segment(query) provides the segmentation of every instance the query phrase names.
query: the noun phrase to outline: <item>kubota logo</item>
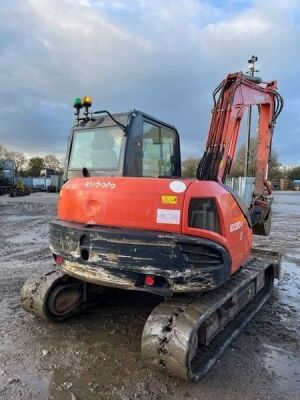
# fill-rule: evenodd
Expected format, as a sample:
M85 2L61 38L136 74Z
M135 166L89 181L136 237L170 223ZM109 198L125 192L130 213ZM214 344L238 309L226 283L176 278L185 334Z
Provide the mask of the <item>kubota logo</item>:
M230 225L230 232L233 232L238 230L242 228L243 224L243 222L239 222L241 221L237 222L233 224Z
M92 181L88 181L83 184L88 188L97 188L108 189L112 190L116 188L116 184L109 181L110 182Z

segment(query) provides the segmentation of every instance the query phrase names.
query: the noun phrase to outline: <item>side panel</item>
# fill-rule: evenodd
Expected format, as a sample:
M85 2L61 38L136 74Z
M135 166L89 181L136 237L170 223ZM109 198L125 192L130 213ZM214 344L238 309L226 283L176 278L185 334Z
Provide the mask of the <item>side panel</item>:
M63 220L92 225L114 226L159 231L164 231L176 233L181 233L182 213L185 191L191 181L174 180L170 179L115 177L92 177L88 178L72 178L62 187L58 208L58 217Z
M225 247L231 255L232 261L231 273L234 273L242 264L249 255L252 247L252 230L249 226L247 221L243 213L231 194L218 183L210 181L194 181L189 187L186 193L185 200L185 204L183 212L183 218L182 233L189 235L198 236L215 241ZM220 222L220 233L201 229L189 227L188 216L190 200L194 198L211 198L215 199Z

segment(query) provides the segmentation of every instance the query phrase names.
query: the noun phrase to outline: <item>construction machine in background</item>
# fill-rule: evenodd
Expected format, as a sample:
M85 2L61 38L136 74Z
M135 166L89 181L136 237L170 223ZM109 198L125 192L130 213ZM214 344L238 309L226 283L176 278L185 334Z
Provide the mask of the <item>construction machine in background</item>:
M162 296L162 301L149 316L142 335L142 357L146 363L188 380L196 381L203 376L270 295L274 279L280 276L280 254L251 248L253 234L267 235L270 231L272 198L267 180L268 162L275 123L284 103L274 82L262 82L258 77L249 77L240 72L229 74L213 92L214 104L206 148L198 168L196 179L182 179L179 138L176 128L140 111L111 115L108 111L89 112L90 98L77 99L75 105L77 118L70 135L65 167L65 183L60 193L57 219L50 223L49 242L57 268L42 276L34 275L25 282L21 292L21 304L25 310L51 321L62 321L85 308L95 296L100 300L108 287L153 293ZM259 112L257 155L255 185L250 209L224 182L232 169L241 120L246 108L257 104ZM81 116L80 111L83 106L86 112Z
M12 197L19 197L29 195L31 194L31 192L30 188L23 183L22 180L19 179L15 182L17 183L10 188L9 196Z
M12 189L16 182L16 177L15 164L13 161L0 158L0 196L3 195L10 193L11 189Z

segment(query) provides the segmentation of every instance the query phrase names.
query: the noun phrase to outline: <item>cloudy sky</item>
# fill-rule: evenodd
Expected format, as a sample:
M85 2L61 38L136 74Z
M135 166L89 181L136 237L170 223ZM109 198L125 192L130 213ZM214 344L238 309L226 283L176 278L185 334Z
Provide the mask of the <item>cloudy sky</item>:
M97 0L0 0L0 143L12 150L22 151L30 155L52 153L62 155L65 151L67 137L73 118L72 102L75 96L92 95L96 109L106 108L112 112L126 111L133 108L140 109L176 126L181 134L183 158L201 155L209 121L212 91L228 72L247 70L247 59L253 54L257 55L259 74L266 80L277 79L280 90L285 100L285 108L277 123L273 145L279 153L281 162L291 164L300 162L300 0L290 0Z

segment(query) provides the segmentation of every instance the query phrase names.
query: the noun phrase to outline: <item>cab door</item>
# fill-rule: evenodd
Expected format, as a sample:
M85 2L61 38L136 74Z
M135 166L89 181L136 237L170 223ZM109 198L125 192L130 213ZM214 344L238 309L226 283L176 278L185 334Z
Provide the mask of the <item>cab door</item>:
M129 132L129 136L126 149L124 172L124 176L157 177L181 177L180 159L179 138L177 131L168 125L165 125L156 120L141 115L137 115Z

